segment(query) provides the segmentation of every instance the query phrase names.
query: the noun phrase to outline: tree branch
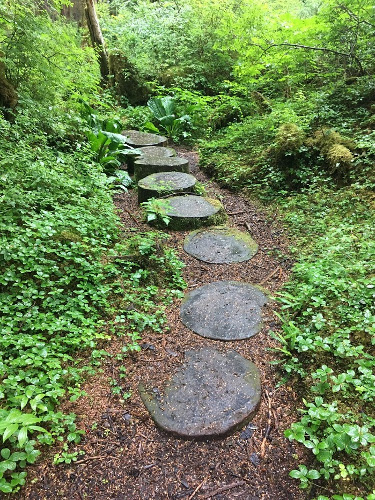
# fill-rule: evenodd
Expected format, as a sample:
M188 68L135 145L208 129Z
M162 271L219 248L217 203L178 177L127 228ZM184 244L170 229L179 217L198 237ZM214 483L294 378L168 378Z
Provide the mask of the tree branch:
M282 46L306 50L319 51L331 53L345 57L353 60L357 63L361 73L364 76L365 72L361 62L357 56L352 53L347 53L324 47L309 46L301 44L296 44L285 42L276 44L274 43L265 48L258 44L251 44L251 45L260 47L263 51L265 53L272 48Z
M348 14L349 17L353 19L359 24L364 24L369 26L373 28L375 28L375 24L372 23L364 19L362 19L356 14L352 11L346 6L342 4L339 4L337 7L338 9L343 11Z

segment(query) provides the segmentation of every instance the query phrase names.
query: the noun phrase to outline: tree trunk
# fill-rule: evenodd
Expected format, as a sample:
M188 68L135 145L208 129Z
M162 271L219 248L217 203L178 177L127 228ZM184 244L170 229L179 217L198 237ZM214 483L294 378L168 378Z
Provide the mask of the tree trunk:
M94 0L86 0L86 7L85 12L88 26L92 43L94 47L97 51L99 56L100 67L101 75L103 80L108 80L109 70L108 55L106 50L105 43L101 30L95 7Z

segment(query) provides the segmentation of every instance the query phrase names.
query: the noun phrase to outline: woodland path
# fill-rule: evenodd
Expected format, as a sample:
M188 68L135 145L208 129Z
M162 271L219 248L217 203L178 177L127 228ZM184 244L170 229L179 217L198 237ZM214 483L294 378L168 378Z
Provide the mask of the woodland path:
M29 479L27 485L17 496L23 499L74 499L175 500L181 499L244 500L300 500L307 498L295 481L288 476L289 471L295 468L304 451L283 436L283 432L295 418L298 397L289 383L278 388L275 368L269 363L275 356L269 349L276 345L267 332L278 327L277 319L271 310L276 306L271 303L263 307L264 327L255 337L241 341L225 342L224 350L232 349L255 363L261 372L262 388L262 400L259 411L248 426L224 438L199 441L178 439L158 429L141 401L137 388L140 381L146 381L159 388L171 376L182 361L186 350L211 346L220 347L220 343L198 336L182 324L179 316L181 301L176 299L168 311L169 332L165 334L144 332L141 352L125 359L127 390L132 391L132 398L121 404L112 393L108 380L118 368L118 362L111 358L103 365L103 372L95 375L83 388L89 395L65 406L63 410L76 413L79 417L79 424L87 431L77 450L85 450L85 455L75 463L57 466L50 465L54 451L43 461L29 468ZM244 197L220 188L206 177L198 168L198 154L183 148L177 148L179 156L187 158L193 175L208 187L208 196L220 198L229 217L228 225L250 233L259 246L258 253L249 261L227 265L203 263L182 250L184 238L190 232L170 231L170 242L186 265L184 275L189 290L218 280L230 280L247 282L265 287L271 294L276 292L288 278L291 262L287 256L287 243L282 230L270 215L266 215ZM140 231L151 230L142 220L135 191L116 195L115 199L124 227ZM107 350L115 354L121 349L116 339Z

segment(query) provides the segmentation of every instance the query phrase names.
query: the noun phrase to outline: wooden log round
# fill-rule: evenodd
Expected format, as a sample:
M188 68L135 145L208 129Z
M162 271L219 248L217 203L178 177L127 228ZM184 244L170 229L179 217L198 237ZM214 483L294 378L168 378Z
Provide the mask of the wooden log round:
M158 173L152 174L142 179L138 183L138 202L141 203L146 201L151 198L158 198L162 196L183 193L188 193L194 191L194 188L197 181L194 176L181 172L160 172Z
M147 146L164 146L167 142L167 138L156 134L147 133L134 130L126 130L121 133L126 137L125 142L135 148Z
M149 157L145 156L138 159L134 162L134 175L136 182L154 173L163 172L180 172L189 173L189 163L187 159L178 157L162 158Z
M132 175L134 174L134 162L138 159L147 157L151 159L158 158L163 158L172 157L176 156L176 151L171 148L159 146L148 146L144 147L139 147L136 149L137 153L133 155L129 155L127 159L127 169L129 174Z

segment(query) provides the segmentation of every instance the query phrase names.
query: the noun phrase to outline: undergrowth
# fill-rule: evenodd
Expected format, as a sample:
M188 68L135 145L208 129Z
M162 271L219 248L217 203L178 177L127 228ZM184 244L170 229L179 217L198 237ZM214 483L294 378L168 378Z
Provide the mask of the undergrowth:
M306 103L301 107L302 94L285 101L274 101L267 113L247 118L241 123L233 124L201 142L202 165L221 183L231 189L242 189L268 203L281 214L294 241L295 264L291 281L286 284L279 298L282 305L280 330L271 333L279 342L278 361L284 378L299 379L303 388L300 416L286 433L287 437L302 444L312 452L315 462L313 466L302 463L290 473L308 493L309 497L321 500L373 500L375 496L375 415L374 411L375 385L375 276L374 272L375 250L373 235L375 225L374 164L373 132L371 124L373 95L371 82L365 77L350 88L341 85L305 96Z
M76 142L73 150L50 148L42 136L23 136L17 125L2 121L1 164L1 215L0 220L1 248L0 307L2 312L0 346L1 357L0 430L2 441L0 468L0 490L4 493L14 491L25 482L25 467L36 460L43 445L50 445L60 440L79 442L82 431L78 430L73 414L64 414L58 409L62 398L77 399L82 393L80 386L87 374L91 374L101 358L102 346L114 335L124 336L124 351L139 349L137 341L145 328L162 331L165 323L164 308L184 286L181 271L182 265L165 243L166 237L159 233L121 235L110 192L111 182L93 160L91 151L82 143ZM91 362L87 363L88 355L91 351Z
M290 475L300 480L303 487L312 488L311 480L327 479L332 489L357 495L370 492L374 489L375 451L374 413L375 383L375 279L373 264L375 257L375 246L372 235L375 223L373 194L356 185L336 192L329 190L291 197L281 202L281 208L290 230L296 237L295 254L299 256L291 279L280 296L282 304L282 330L274 336L280 341L280 362L285 372L302 377L306 390L301 419L286 432L287 437L298 441L311 450L315 456L317 464L312 473L303 464ZM315 493L323 483L319 480Z

